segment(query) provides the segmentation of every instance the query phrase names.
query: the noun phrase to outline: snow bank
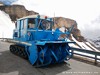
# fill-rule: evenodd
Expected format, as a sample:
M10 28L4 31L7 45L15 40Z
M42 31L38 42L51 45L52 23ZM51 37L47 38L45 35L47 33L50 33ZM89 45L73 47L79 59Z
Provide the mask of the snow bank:
M88 42L85 43L87 44L96 51L99 52L100 52L99 50L94 47Z
M0 11L0 38L12 38L13 30L15 27L14 23L12 22L9 16L9 15L2 11Z
M78 42L71 34L73 40L83 49L85 49L92 50L92 49L82 42Z

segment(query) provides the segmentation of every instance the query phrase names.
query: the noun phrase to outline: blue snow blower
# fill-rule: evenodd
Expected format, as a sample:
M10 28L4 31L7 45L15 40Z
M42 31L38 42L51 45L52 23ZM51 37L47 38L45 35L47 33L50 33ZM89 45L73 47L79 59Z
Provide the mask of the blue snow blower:
M13 41L11 41L15 44L11 45L10 46L10 50L12 53L24 58L27 58L32 65L35 65L39 67L44 66L51 64L64 62L64 60L67 60L71 54L69 51L70 50L70 46L67 44L71 43L75 43L74 42L68 41L68 37L70 34L70 32L72 29L69 31L61 32L58 28L54 30L52 28L54 24L53 19L54 18L48 18L47 16L37 15L30 15L32 16L28 16L23 18L18 19L16 23L16 28L14 29L13 36Z

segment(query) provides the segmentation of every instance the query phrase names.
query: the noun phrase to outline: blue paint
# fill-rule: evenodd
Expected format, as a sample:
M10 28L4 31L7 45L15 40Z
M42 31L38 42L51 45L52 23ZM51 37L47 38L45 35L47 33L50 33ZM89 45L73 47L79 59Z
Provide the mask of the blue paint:
M31 44L31 46L25 45L26 49L25 47L27 54L28 52L28 57L31 64L34 65L36 63L37 66L44 66L48 65L52 63L60 63L64 61L67 57L68 56L70 56L69 49L70 51L70 45L69 47L68 43L75 43L73 42L70 41L70 42L64 39L68 39L68 37L70 34L70 33L72 30L71 28L71 30L66 32L64 33L59 30L59 28L58 28L54 31L52 31L53 21L53 19L51 18L45 18L47 19L43 18L45 19L41 18L40 14L39 17L37 14L37 17L33 18L35 17L31 18L31 22L36 24L32 24L36 26L32 26L35 28L29 28L28 22L30 22L30 18L28 17L27 19L27 17L23 19L19 19L17 22L17 27L14 31L13 35L13 39L21 42L27 42ZM67 35L66 37L67 37L67 38L64 38L58 39L60 38L62 34Z

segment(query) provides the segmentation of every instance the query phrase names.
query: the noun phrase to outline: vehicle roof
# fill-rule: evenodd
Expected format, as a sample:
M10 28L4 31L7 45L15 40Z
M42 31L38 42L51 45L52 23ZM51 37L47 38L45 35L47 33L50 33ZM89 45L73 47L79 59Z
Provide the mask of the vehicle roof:
M41 15L29 15L30 16L26 16L18 19L19 20L30 18L38 18L38 16L41 18L39 19L45 19L45 17L50 18L52 18L47 16Z

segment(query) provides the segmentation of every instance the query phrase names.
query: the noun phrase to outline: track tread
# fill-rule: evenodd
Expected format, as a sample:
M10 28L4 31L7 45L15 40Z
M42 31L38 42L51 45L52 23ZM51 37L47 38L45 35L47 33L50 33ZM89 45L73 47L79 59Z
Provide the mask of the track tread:
M16 45L10 45L10 51L14 54L23 58L27 59L28 58L27 54L25 50L25 47Z

